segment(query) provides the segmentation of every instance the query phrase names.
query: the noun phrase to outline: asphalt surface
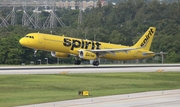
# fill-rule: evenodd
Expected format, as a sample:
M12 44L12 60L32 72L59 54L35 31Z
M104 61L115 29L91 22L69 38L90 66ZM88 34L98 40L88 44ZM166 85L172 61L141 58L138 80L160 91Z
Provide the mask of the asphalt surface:
M14 66L0 67L0 74L51 74L68 73L97 73L114 72L168 72L175 71L179 72L180 70L180 64L143 64L139 64L137 65L102 65L97 67L91 66L93 65L75 66Z

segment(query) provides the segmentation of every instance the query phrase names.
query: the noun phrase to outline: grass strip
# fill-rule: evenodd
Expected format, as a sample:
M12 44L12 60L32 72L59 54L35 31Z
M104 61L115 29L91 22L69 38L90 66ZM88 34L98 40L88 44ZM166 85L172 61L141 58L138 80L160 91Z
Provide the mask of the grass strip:
M149 91L162 90L176 89L180 89L180 72L158 72L144 73L140 72L136 73L130 72L132 73L99 73L71 74L64 74L44 75L40 74L34 75L0 75L0 105L3 107L10 107L20 105L34 104L37 103L50 102L64 100L82 98L85 96L79 96L78 93L79 90L88 90L91 95L87 97L92 97L110 95L121 94L141 92Z

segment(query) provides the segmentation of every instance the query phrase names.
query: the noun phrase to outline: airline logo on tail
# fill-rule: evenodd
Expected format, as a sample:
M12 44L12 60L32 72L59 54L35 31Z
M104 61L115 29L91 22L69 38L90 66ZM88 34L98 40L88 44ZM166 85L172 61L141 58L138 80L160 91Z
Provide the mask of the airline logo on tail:
M151 44L155 33L156 29L155 27L150 27L139 40L134 46L135 47L141 48L145 50L150 50Z
M141 44L140 46L143 47L145 47L147 44L149 40L153 34L154 33L153 29L150 29L148 33L145 37L145 38Z

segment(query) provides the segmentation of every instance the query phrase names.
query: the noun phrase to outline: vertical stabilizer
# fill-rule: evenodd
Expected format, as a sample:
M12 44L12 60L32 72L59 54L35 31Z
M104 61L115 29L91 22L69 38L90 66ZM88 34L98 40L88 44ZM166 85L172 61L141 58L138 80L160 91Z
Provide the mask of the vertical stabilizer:
M156 29L155 27L150 27L139 40L134 46L135 47L139 47L146 50L149 50L154 36Z

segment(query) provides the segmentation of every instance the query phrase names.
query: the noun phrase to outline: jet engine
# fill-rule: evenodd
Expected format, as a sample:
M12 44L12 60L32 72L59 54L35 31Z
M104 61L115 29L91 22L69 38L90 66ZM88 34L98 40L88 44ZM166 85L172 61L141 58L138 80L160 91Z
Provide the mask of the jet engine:
M65 58L69 57L69 54L60 52L51 52L51 54L53 57L60 58Z
M79 57L83 59L89 60L93 60L96 59L96 54L95 53L83 50L80 50L79 53Z

